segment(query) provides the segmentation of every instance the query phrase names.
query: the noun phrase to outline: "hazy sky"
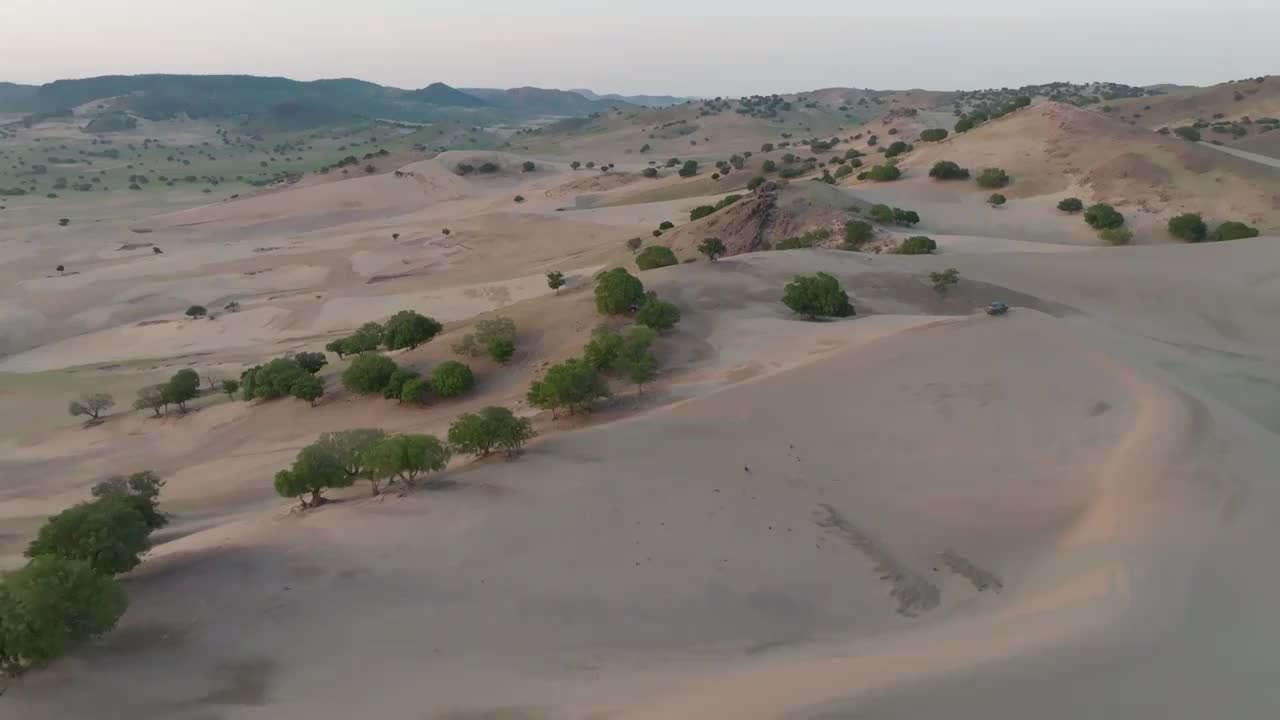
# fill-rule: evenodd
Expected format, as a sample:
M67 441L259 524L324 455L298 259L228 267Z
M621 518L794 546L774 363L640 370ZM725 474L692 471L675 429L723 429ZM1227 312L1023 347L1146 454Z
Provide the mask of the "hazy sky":
M910 2L835 0L338 0L0 0L0 80L38 84L60 78L123 73L242 73L307 78L354 77L411 89L439 80L460 87L586 87L602 92L726 95L804 90L830 86L947 89L1009 86L1058 80L1204 84L1280 71L1280 0L914 0Z

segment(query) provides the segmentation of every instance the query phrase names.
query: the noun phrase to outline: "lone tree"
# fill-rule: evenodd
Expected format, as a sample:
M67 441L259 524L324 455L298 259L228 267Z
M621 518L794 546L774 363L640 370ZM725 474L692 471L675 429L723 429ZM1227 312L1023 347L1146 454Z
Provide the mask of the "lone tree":
M112 579L99 573L87 562L54 555L43 555L33 559L27 565L0 578L0 672L12 677L46 666L69 651L113 629L127 607L127 598L122 588Z
M229 399L233 400L235 394L240 388L240 382L233 379L222 380L221 386L221 390L228 395Z
M431 388L438 397L445 398L453 398L466 394L474 385L474 374L468 365L455 360L450 360L437 365L433 370L431 376Z
M643 283L636 277L627 272L624 268L615 268L601 274L598 278L595 290L596 307L600 313L616 315L632 312L643 301L645 294Z
M489 406L476 413L468 413L461 416L452 423L448 432L448 440L454 451L484 457L496 449L504 451L510 458L520 453L525 443L535 435L530 420L516 416L509 408Z
M1187 242L1201 242L1208 236L1208 228L1199 213L1186 213L1171 218L1168 222L1167 229L1170 234Z
M1010 178L1004 170L999 168L986 168L981 171L976 179L978 185L985 188L1002 188L1006 186L1010 183Z
M115 399L108 393L86 393L76 400L70 402L68 408L69 414L75 417L87 415L93 420L98 420L104 412L115 405Z
M595 400L610 396L607 384L596 369L579 359L570 359L549 368L543 379L533 383L526 397L532 406L551 410L554 418L558 409L566 407L571 415L581 411L588 411Z
M659 245L651 245L640 252L636 257L636 263L638 268L643 271L678 264L678 259L670 248Z
M937 249L936 242L926 236L912 236L903 241L897 249L897 254L906 255L913 255L930 254Z
M1064 212L1071 213L1080 212L1084 207L1082 202L1079 198L1071 197L1061 200L1057 205L1057 209Z
M308 373L313 375L319 372L327 364L327 359L323 353L315 352L302 352L294 355L295 362L304 370Z
M715 262L720 257L726 254L727 248L721 239L717 238L706 238L698 245L698 251L709 259L710 262Z
M970 173L968 169L960 167L956 162L943 160L934 164L930 171L929 176L936 179L943 180L965 180L970 177Z
M548 287L558 294L558 290L567 283L564 273L560 271L548 271L546 275Z
M375 472L385 478L400 482L406 490L412 490L419 475L443 470L447 465L452 453L449 447L433 435L417 434L403 434L388 437L370 451L370 461Z
M1125 221L1124 216L1107 203L1099 203L1086 208L1083 216L1087 224L1098 230L1121 227Z
M185 311L185 315L193 319L204 317L208 314L207 310L205 307L198 305L192 305Z
M185 403L199 396L200 392L200 377L195 370L188 368L179 371L173 375L165 386L164 397L167 402L176 404L181 412L185 413L187 409Z
M958 284L959 272L956 268L949 268L941 272L929 272L929 279L934 290L940 293L945 293L949 286Z
M1002 206L1007 202L1007 198L1003 195L999 193L994 193L988 197L987 201L991 206L996 207Z
M420 314L411 310L403 310L392 316L385 325L384 329L383 342L388 350L413 349L429 341L442 330L442 325L434 319Z
M641 305L636 313L635 320L638 325L646 327L658 332L664 332L674 327L681 320L681 313L678 307L671 303L662 300L654 296L649 296Z
M328 448L317 443L303 448L298 454L292 466L288 469L277 472L274 479L274 488L283 497L298 498L303 509L317 507L327 501L322 494L325 489L349 487L354 481L354 477L349 475L339 458Z
M836 278L826 273L820 272L811 276L799 276L786 286L784 292L783 303L795 313L812 321L822 317L848 317L856 314L848 296Z
M25 551L27 558L50 555L86 562L96 572L106 576L114 576L131 570L141 562L141 557L150 547L149 536L151 532L146 519L132 504L119 497L108 497L96 501L78 504L48 519Z

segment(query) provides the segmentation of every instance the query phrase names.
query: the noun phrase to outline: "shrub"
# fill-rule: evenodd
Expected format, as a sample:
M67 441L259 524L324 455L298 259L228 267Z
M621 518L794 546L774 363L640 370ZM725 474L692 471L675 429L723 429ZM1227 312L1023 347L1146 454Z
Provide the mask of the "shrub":
M608 386L597 370L582 360L570 359L549 368L545 376L531 385L527 398L531 405L545 409L551 409L554 418L558 409L567 408L571 414L581 411L588 411L596 399L610 396Z
M414 349L420 345L429 341L442 330L442 325L432 318L424 316L412 310L403 310L392 316L386 323L382 340L388 350L396 350L405 348Z
M1083 216L1087 224L1097 230L1120 227L1125 221L1123 215L1114 209L1111 205L1104 203L1100 203L1087 207Z
M452 423L448 432L448 442L454 451L484 457L496 449L502 450L510 457L519 453L526 442L535 435L530 420L516 416L509 408L491 406L482 409L477 413L468 413L461 416Z
M74 417L86 415L95 420L99 419L103 412L115 405L114 397L107 393L86 393L77 400L69 403L68 412Z
M656 168L649 167L642 170L642 176L646 178L657 178L659 174Z
M975 127L976 123L971 119L962 117L955 125L954 128L955 132L959 133L963 133Z
M1064 212L1071 213L1080 212L1084 207L1082 202L1079 198L1071 197L1061 200L1057 205L1057 209Z
M637 324L648 327L656 331L663 332L672 329L681 319L681 311L673 304L654 297L650 297L641 304L636 314L635 320Z
M111 630L128 607L124 592L114 580L99 573L88 562L52 555L33 558L29 565L0 577L0 672L15 677L33 669L44 667L70 650Z
M875 204L868 211L868 215L874 220L883 224L887 224L893 222L894 218L893 208L884 204Z
M471 390L475 382L474 376L469 366L458 361L450 360L441 363L433 369L431 377L431 388L436 395L442 398L452 398L461 396Z
M886 148L885 157L888 158L893 158L911 151L913 146L902 141L895 141Z
M753 191L761 185L767 181L765 177L761 176L757 176L750 179L746 185L746 189Z
M709 205L702 205L694 208L690 213L690 217L691 221L700 219L708 216L716 212L716 207Z
M954 268L949 268L941 272L933 272L929 273L929 279L934 290L940 293L945 293L948 287L958 283L959 271Z
M915 225L921 220L917 212L894 207L892 210L893 221L897 224L910 227Z
M706 238L698 245L698 251L707 257L711 262L715 262L718 258L726 253L727 249L723 241L718 238Z
M1011 180L1005 171L999 168L986 168L981 171L976 179L978 185L985 188L1002 188L1008 185Z
M866 178L878 182L892 181L901 177L901 170L894 164L888 163L872 167L866 174Z
M546 275L548 287L558 294L558 290L566 284L566 281L564 273L559 271L548 271Z
M643 239L640 237L636 237L629 239L626 243L627 248L633 252L637 251L643 244Z
M897 254L908 255L932 254L937 248L936 242L926 236L912 236L903 241L897 250Z
M48 519L25 551L27 558L49 555L85 562L95 571L107 577L127 572L137 566L150 546L149 536L151 531L146 519L132 504L119 497L109 497L76 505Z
M1201 140L1201 134L1197 128L1189 126L1184 126L1173 129L1173 133L1177 136L1185 140L1193 142Z
M636 263L638 268L643 271L677 264L678 260L670 248L658 245L654 245L645 248L636 257Z
M766 159L762 164L761 168L763 172L768 173L772 173L777 171L777 162L771 159Z
M615 268L600 275L595 289L596 309L603 314L620 314L632 312L644 300L644 288L642 282L622 268Z
M370 463L375 473L383 477L401 482L407 490L413 489L418 475L443 470L447 465L452 453L449 447L433 435L411 434L404 434L387 437L369 452Z
M857 249L874 238L874 229L869 223L859 220L846 222L844 230L845 246L850 249Z
M1256 237L1260 234L1258 229L1237 221L1228 221L1219 225L1210 235L1208 239L1215 242Z
M812 276L799 276L786 286L784 292L783 303L795 313L811 320L815 320L819 317L847 317L855 314L847 294L833 276L820 272Z
M381 393L391 379L392 375L399 369L395 362L384 355L373 353L367 353L357 356L342 374L342 384L350 392L357 394L370 394Z
M1172 218L1168 222L1167 229L1170 234L1187 242L1201 242L1208 236L1208 227L1199 213L1185 213Z
M426 405L431 389L429 381L423 378L416 376L405 381L401 386L398 398L402 404L413 405Z
M964 180L970 177L969 170L961 167L956 163L952 161L939 161L933 165L930 171L929 176L936 179L943 180Z
M197 319L205 316L209 313L205 307L197 305L192 305L185 311L185 315L193 319Z
M658 229L664 231L674 228L674 224L670 221L663 221L659 224Z
M994 193L988 197L987 203L994 207L998 207L1003 205L1007 202L1007 198L1003 195L999 193Z
M319 372L327 363L327 359L323 353L315 352L302 352L294 355L294 361L307 372L313 375Z
M233 379L228 379L221 382L221 390L228 395L228 399L234 399L234 395L240 388L240 382Z
M1112 245L1122 245L1129 244L1132 240L1132 231L1123 227L1116 227L1114 228L1107 228L1100 230L1098 234L1101 239Z
M680 177L688 178L697 175L699 166L697 161L689 160L684 162L678 173Z
M293 397L307 401L313 406L324 395L324 384L322 380L314 375L307 374L296 378L290 388L290 393Z
M935 142L940 141L946 138L948 134L947 130L939 128L932 129L928 129L921 132L920 137L921 140L927 142Z
M385 399L401 399L402 395L403 387L408 381L419 378L420 374L416 371L409 368L398 367L391 374L382 389L382 394Z
M535 171L536 167L535 163L531 161L525 161L522 165L523 172L531 172Z

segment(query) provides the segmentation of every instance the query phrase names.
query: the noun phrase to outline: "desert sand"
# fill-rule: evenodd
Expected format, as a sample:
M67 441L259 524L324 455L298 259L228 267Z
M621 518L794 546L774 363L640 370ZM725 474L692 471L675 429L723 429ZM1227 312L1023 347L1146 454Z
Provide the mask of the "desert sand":
M745 185L640 178L625 152L678 112L665 109L569 140L537 137L507 153L446 153L385 173L69 228L6 227L0 235L0 568L12 568L43 518L80 500L105 475L153 468L167 480L161 507L174 516L141 566L123 579L132 604L117 629L44 670L8 684L0 719L221 720L364 717L445 720L988 718L1267 718L1279 709L1272 607L1280 582L1271 551L1280 539L1280 402L1280 236L1187 246L1155 238L1157 223L1214 184L1205 212L1242 212L1274 229L1275 213L1258 199L1280 189L1274 170L1069 108L1036 106L903 158L908 177L892 185L847 181L786 209L797 227L831 220L822 208L882 202L920 210L920 227L885 232L935 236L939 253L917 257L818 248L736 254L711 264L690 249L717 218L689 222L689 210ZM395 360L429 369L477 319L503 314L518 324L518 353L508 367L477 360L477 392L420 409L347 394L336 380L345 364L330 356L323 402L236 403L215 392L164 419L125 409L135 390L187 366L220 378L287 352L308 350L405 307L441 319L446 334ZM533 417L540 435L517 461L456 459L428 490L370 497L362 484L331 494L338 501L303 514L273 492L270 478L321 432L360 427L442 434L457 414L496 403ZM577 354L597 323L591 276L600 269L634 264L625 239L673 245L684 263L639 274L646 286L682 308L682 324L658 341L660 379L641 396L622 383L592 416L554 419L527 406L524 392L549 364ZM1169 174L1170 192L1136 219L1143 245L1104 248L1078 219L1053 214L1066 193L1135 192L1152 167ZM852 296L856 318L803 323L778 302L788 281L819 270L836 276ZM953 157L975 167L1003 163L1016 178L1008 209L990 209L978 188L939 187L923 177L933 160ZM704 120L708 155L776 138L776 128L742 117ZM104 423L87 426L65 414L66 402L87 389L108 389L120 402ZM1134 165L1109 175L1107 148L1079 149L1074 138L1091 132L1130 146ZM481 158L515 169L489 177L458 177L451 168ZM589 154L620 163L611 174L569 170L568 160ZM943 294L930 288L928 272L956 267L961 281ZM553 294L542 275L563 270L570 284ZM191 321L181 311L198 302L218 317ZM980 312L994 299L1014 306L1004 318ZM656 239L650 233L664 219L678 228Z

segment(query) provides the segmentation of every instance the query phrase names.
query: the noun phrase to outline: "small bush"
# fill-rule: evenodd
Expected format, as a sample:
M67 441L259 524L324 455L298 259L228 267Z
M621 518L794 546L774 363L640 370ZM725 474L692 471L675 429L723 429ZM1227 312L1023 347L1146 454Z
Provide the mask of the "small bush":
M635 316L636 323L659 332L664 332L674 327L681 320L681 313L678 307L673 304L654 297L650 297L642 303Z
M1011 180L1005 171L999 168L986 168L981 171L975 180L979 186L986 188L1002 188L1008 185Z
M1082 202L1079 198L1071 197L1061 200L1057 205L1057 209L1064 212L1071 213L1080 212L1084 207Z
M945 139L948 135L948 131L944 129L936 128L934 129L928 129L921 132L920 137L921 140L927 142L936 142Z
M1115 210L1111 205L1104 203L1099 203L1086 208L1083 216L1087 224L1098 230L1121 227L1125 221L1122 214Z
M968 169L960 167L958 164L952 161L939 161L933 165L930 171L929 176L936 179L943 180L965 180L970 177L970 173Z
M929 273L929 279L934 290L940 293L945 293L948 287L958 283L959 271L954 268L949 268L941 272L933 272Z
M812 276L798 276L784 288L783 303L795 313L811 320L815 320L820 317L847 317L855 314L848 296L836 278L826 273L820 272Z
M999 193L993 193L987 200L988 204L994 207L998 207L1006 204L1007 198L1003 195Z
M1237 221L1229 221L1221 224L1211 233L1208 239L1215 242L1256 237L1260 234L1258 229Z
M636 263L638 268L643 271L678 264L678 259L670 248L659 245L652 245L641 251L636 257Z
M765 177L761 176L757 176L748 181L746 187L747 189L753 191L761 185L767 181Z
M1114 227L1100 230L1098 234L1099 238L1112 245L1124 245L1129 244L1132 240L1133 235L1131 230L1123 227Z
M185 315L193 319L197 319L205 316L209 313L205 307L197 305L192 305L185 311Z
M716 262L716 260L728 251L723 241L718 238L706 238L698 245L698 251L705 256L712 262Z
M384 355L372 353L358 355L344 371L342 377L343 386L350 392L357 394L373 394L382 392L394 374L399 369L395 362Z
M869 223L860 220L848 221L844 227L845 247L849 249L858 249L874 238L874 229Z
M691 221L695 221L704 217L706 217L716 212L716 207L709 205L702 205L694 208L690 213L690 217Z
M1205 240L1208 234L1208 227L1199 213L1185 213L1172 218L1168 222L1167 229L1170 234L1187 242L1201 242Z
M458 397L470 391L474 384L474 375L469 366L457 361L451 360L442 363L433 369L431 377L431 387L435 394L442 398L451 398Z
M913 255L930 254L937 249L936 242L926 236L912 236L903 241L897 249L897 254L906 255Z
M1173 133L1177 136L1185 140L1193 142L1200 141L1201 139L1201 133L1195 127L1187 126L1182 126L1173 130Z

